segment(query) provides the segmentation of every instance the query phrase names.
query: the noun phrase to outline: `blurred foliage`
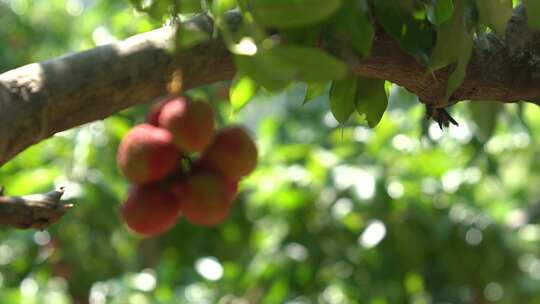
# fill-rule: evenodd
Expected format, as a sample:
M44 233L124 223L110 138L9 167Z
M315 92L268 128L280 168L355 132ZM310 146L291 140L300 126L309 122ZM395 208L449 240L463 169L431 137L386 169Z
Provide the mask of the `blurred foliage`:
M389 99L388 109L377 128L369 129L357 115L341 125L334 119L327 104L329 87L319 85L317 97L305 100L306 84L296 84L275 95L261 90L248 105L240 95L241 112L226 101L229 83L221 83L189 92L193 98L208 100L221 112L220 123L242 122L255 132L261 156L259 169L241 184L241 192L230 219L216 228L199 228L182 221L171 231L158 238L142 239L129 232L120 221L117 211L129 184L117 172L115 158L117 143L132 125L142 121L149 104L136 107L109 118L62 132L22 153L0 169L0 182L11 195L46 191L59 186L67 187L66 199L76 203L76 207L47 232L0 230L0 303L342 303L540 303L540 156L537 143L540 139L540 108L528 105L512 105L496 111L497 121L474 122L479 110L462 103L452 109L460 125L441 133L437 125L423 121L424 112L414 95L397 86L386 83ZM126 37L158 26L163 22L134 11L128 2L100 0L37 1L23 0L0 0L0 71ZM252 83L236 81L253 91ZM490 135L478 128L489 124Z

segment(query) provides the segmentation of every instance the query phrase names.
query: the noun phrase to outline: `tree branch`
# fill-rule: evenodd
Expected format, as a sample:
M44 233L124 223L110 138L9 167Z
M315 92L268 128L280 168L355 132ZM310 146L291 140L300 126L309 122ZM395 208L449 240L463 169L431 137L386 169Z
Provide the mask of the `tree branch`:
M166 85L172 72L177 68L182 69L184 79L183 88L188 89L222 80L231 79L235 72L232 57L220 40L214 39L182 52L182 67L175 67L174 56L169 50L174 38L174 30L168 26L150 32L134 36L124 41L22 67L0 75L0 166L27 147L53 135L57 132L109 116L121 110L165 94ZM379 33L375 38L370 56L366 58L349 60L351 71L358 75L388 80L405 87L419 96L422 102L437 107L443 107L462 100L491 100L503 102L513 102L525 100L540 104L540 77L535 64L513 58L507 47L493 35L489 35L487 45L477 44L468 67L466 79L448 101L443 100L448 77L452 70L452 66L437 71L433 74L400 48L398 43L386 35ZM211 33L213 24L210 18L200 15L187 22L184 26L196 26ZM232 12L228 17L234 23L238 23L239 15ZM512 33L507 34L506 41L512 41Z
M0 225L15 228L32 228L42 230L57 222L73 205L69 204L61 204L60 199L64 192L63 188L43 194L37 194L22 196L3 196L3 189L0 187Z
M175 30L169 26L131 37L124 41L94 48L90 50L24 66L0 75L0 166L27 147L51 136L58 132L89 122L105 118L119 111L162 95L166 94L166 84L175 68L182 68L184 78L183 88L188 89L226 79L233 78L234 70L230 55L220 41L212 40L182 52L184 66L174 67L174 55L171 51L174 42ZM212 28L210 19L201 15L187 24L205 28Z

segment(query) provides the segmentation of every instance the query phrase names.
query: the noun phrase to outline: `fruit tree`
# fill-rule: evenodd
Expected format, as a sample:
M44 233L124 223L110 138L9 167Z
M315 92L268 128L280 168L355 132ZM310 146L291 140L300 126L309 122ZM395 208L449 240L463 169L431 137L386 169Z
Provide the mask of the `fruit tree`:
M536 145L540 127L540 3L532 0L213 0L50 1L0 0L0 186L0 225L11 228L8 242L0 241L0 296L3 300L2 285L33 277L19 288L22 296L43 291L39 277L62 277L75 302L118 294L115 284L136 286L142 292L155 289L157 302L169 303L179 293L196 303L234 303L237 296L247 303L361 302L372 303L485 303L489 302L522 303L539 301L540 253L535 249L540 237L537 221L540 177L540 157ZM15 262L33 241L39 245L34 263ZM225 280L222 290L193 283L198 273L208 281ZM199 265L178 277L171 269L184 262ZM31 267L49 259L52 265L34 278ZM156 287L156 276L174 285L181 289ZM196 256L201 250L231 263ZM141 271L135 276L124 270Z

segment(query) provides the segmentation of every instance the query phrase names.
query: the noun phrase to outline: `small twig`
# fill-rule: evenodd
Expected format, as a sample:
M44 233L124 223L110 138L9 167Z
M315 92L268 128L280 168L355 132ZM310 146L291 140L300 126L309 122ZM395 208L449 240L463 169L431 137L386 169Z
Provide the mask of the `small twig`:
M42 230L57 222L67 211L73 207L73 204L63 204L60 200L64 192L64 187L42 194L36 194L21 196L3 196L3 188L0 186L0 225L15 228L23 229L30 228Z

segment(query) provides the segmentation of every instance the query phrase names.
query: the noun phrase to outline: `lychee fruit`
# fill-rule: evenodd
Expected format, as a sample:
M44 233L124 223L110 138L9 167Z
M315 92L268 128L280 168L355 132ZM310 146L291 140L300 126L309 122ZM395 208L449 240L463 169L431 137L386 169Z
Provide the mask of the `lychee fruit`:
M166 130L147 124L141 124L132 128L122 140L119 146L117 156L117 162L120 170L131 182L138 183L145 183L159 180L164 178L176 168L180 158L180 153L176 148L172 141L172 135Z
M164 128L170 131L173 137L173 140L178 149L187 153L200 152L206 148L211 141L214 133L215 120L214 119L214 111L211 105L205 102L189 102L184 98L177 98L166 103L161 110L159 117L159 125Z
M199 163L203 167L215 170L230 180L237 180L251 173L255 168L257 164L257 149L255 144L245 129L239 126L232 126L222 129L217 132L211 145L205 150L200 159Z
M180 203L170 191L155 184L148 184L146 185L136 185L129 191L127 199L121 208L121 215L128 227L139 234L147 236L156 235L161 233L167 230L175 224L181 207Z
M210 172L195 172L173 186L173 191L182 205L182 213L187 220L193 224L205 226L212 226L222 223L228 217L232 201L231 191L228 186L224 178L217 174Z

